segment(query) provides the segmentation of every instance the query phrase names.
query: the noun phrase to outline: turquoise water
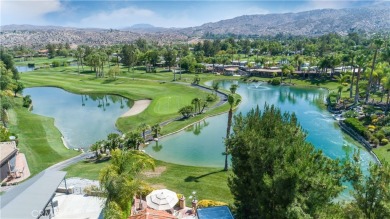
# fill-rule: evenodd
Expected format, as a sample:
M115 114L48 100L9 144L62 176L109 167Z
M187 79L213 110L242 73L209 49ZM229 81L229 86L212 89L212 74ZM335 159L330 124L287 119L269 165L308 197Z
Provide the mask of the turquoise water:
M67 145L71 148L87 148L98 140L105 139L108 134L113 132L118 133L115 124L116 120L129 109L133 102L119 96L111 95L84 95L74 94L58 88L48 87L39 87L37 88L28 88L23 91L23 95L31 95L33 103L33 113L54 118L55 120L55 125L61 132Z
M317 149L321 149L326 155L332 158L341 158L345 157L347 151L352 153L354 148L358 148L355 143L350 141L342 132L330 113L319 107L325 100L328 90L322 89L300 88L284 86L273 87L263 83L240 83L237 92L241 95L242 101L236 112L246 113L251 109L258 106L262 109L265 103L269 104L273 104L281 108L283 111L294 112L297 116L299 122L303 128L308 133L307 140L313 144ZM219 167L223 167L224 163L224 158L221 153L224 152L224 145L223 141L226 132L227 118L227 114L223 114L218 116L212 117L196 124L196 125L176 134L161 139L157 147L154 142L148 146L145 150L154 158L172 163L197 166ZM374 162L374 158L363 148L361 151L361 162L363 166L368 166L369 162ZM229 89L231 83L238 83L236 82L224 82L220 85L225 89Z

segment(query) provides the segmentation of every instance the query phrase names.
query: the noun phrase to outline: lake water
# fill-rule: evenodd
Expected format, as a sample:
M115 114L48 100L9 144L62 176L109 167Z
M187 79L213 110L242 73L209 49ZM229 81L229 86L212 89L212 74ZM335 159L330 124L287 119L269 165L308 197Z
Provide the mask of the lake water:
M133 102L125 98L113 95L84 95L74 94L58 88L48 87L39 87L37 88L28 88L23 90L23 95L31 95L33 103L33 113L54 118L56 127L60 130L67 144L71 148L83 148L87 149L90 145L101 139L105 139L109 133L118 132L115 126L116 120L132 106Z
M34 67L24 66L15 66L19 73L20 72L27 72L35 70L34 69Z
M298 88L294 87L282 86L273 87L263 83L240 83L237 92L242 96L242 102L235 113L241 112L245 114L251 109L257 106L262 110L265 103L275 105L286 111L295 113L301 126L308 132L307 141L311 142L317 149L321 149L325 154L331 158L343 158L346 154L346 150L353 153L353 149L358 148L354 142L351 142L347 136L343 134L336 122L328 111L319 107L325 100L328 90L322 89ZM223 141L226 133L227 119L227 114L223 114L218 116L212 117L198 123L182 132L163 138L157 143L151 143L146 149L147 153L157 159L173 163L197 166L224 167L224 156L221 156L225 149ZM374 162L374 158L362 147L361 154L361 159L363 166L367 167L369 162ZM224 82L220 85L228 90L231 84L237 82Z

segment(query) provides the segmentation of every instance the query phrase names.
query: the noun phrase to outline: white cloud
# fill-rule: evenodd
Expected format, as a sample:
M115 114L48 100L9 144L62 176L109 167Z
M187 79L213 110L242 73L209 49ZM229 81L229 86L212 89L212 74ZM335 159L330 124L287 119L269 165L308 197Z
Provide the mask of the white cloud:
M38 24L43 25L48 23L44 19L45 15L52 12L56 12L62 10L60 0L1 0L0 3L1 20L0 21L1 25L10 24Z

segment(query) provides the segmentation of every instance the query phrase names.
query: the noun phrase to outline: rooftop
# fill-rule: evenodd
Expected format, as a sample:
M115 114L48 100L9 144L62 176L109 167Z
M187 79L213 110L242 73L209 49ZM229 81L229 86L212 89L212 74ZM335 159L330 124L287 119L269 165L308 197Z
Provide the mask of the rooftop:
M15 153L17 152L16 143L13 141L9 142L0 142L0 160L1 164L5 161L11 156Z

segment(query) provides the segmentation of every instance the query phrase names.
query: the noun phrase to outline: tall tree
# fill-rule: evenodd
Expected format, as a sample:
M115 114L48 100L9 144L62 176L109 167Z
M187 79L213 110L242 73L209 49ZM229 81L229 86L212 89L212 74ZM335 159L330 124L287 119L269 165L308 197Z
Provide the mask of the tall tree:
M347 162L347 166L345 175L348 176L353 188L351 192L354 199L351 203L352 207L360 213L362 213L364 218L373 219L379 219L390 218L390 165L386 161L382 161L383 164L371 163L369 167L369 173L364 175L359 165L356 161L358 159L352 159L352 161ZM358 157L356 153L353 157Z
M117 149L113 151L112 150L111 163L100 171L99 179L103 195L106 199L104 210L104 215L110 215L110 213L115 212L123 218L126 218L130 212L131 201L142 185L142 181L140 179L140 174L143 170L150 169L154 169L155 165L153 159L148 155L142 152L133 150L123 151Z
M168 68L169 71L171 71L171 66L174 66L176 62L177 52L176 50L169 48L165 51L165 52L163 56L164 56L165 63Z
M128 71L130 71L130 67L131 69L137 61L138 58L137 53L138 55L137 48L132 44L127 44L122 47L122 49L121 54L122 58L121 60L124 65L128 67Z
M228 102L230 106L228 114L228 119L226 135L225 141L229 141L228 140L230 136L231 127L232 123L233 111L234 106L238 105L240 103L241 99L237 98L233 95L232 94L228 96ZM227 171L228 169L228 156L230 153L228 145L225 146L225 152L222 154L225 156L225 160L224 171ZM232 88L233 84L231 87L231 91L232 89ZM234 89L233 87L233 91L236 91ZM233 92L231 93L235 94Z
M328 158L306 141L306 135L297 122L295 114L283 113L273 106L265 106L263 113L258 108L250 111L246 116L240 114L236 116L233 128L234 133L226 143L231 150L232 158L232 168L233 174L229 177L228 184L235 200L236 212L236 218L257 219L261 214L261 218L304 218L315 217L318 213L333 205L332 201L343 189L341 182L342 172L338 161Z
M142 123L138 128L142 133L142 134L144 141L146 137L145 133L146 135L146 131L150 129L150 125L146 124L147 123Z
M368 86L366 91L365 100L366 105L367 103L368 102L371 89L373 76L373 73L375 69L375 66L377 58L378 51L379 51L383 44L384 43L382 39L375 39L373 45L373 46L375 50L372 63L371 69Z

